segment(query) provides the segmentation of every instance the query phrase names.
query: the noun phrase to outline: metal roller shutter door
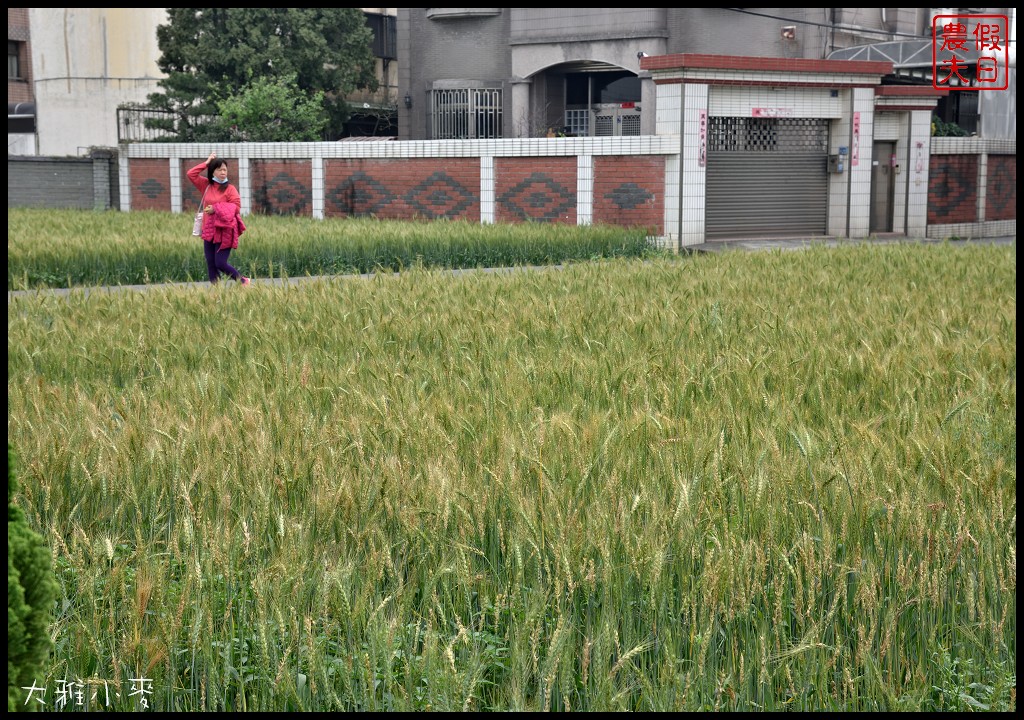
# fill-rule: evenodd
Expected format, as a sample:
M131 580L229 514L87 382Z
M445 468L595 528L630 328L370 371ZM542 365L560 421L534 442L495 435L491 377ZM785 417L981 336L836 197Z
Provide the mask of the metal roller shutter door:
M826 233L828 192L827 161L827 145L828 121L815 119L711 118L706 179L706 236L708 240L779 235L820 235Z

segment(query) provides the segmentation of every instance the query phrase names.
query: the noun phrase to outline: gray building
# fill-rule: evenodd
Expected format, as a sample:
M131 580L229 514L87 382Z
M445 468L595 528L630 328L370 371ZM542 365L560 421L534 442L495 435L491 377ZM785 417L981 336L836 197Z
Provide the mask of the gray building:
M932 17L943 13L1006 14L1015 34L1015 9L867 8L399 8L397 27L398 56L402 59L398 88L404 107L399 119L399 139L493 139L553 135L586 136L646 135L655 133L656 95L651 75L639 67L644 55L697 54L816 60L850 59L892 61L895 70L886 83L931 85ZM958 123L968 132L990 137L1015 137L1015 54L1008 93L956 93L940 101L936 111L944 120Z

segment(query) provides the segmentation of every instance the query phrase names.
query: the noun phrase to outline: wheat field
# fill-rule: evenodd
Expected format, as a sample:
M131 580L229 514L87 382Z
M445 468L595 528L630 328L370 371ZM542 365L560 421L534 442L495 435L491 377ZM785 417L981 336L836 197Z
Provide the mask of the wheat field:
M430 270L283 286L153 289L145 293L38 295L8 299L8 438L20 460L21 506L51 547L62 591L52 631L56 648L45 686L71 679L90 689L120 688L114 709L137 709L131 679L151 680L150 708L164 710L1015 710L1016 404L1015 247L921 244L591 262L532 272L459 275Z

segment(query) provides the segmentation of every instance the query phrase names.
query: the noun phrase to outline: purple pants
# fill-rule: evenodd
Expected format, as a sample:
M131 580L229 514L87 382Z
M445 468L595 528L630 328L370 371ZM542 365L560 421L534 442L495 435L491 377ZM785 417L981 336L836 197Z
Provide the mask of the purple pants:
M205 256L208 270L209 282L216 283L219 278L221 272L239 281L241 276L238 270L233 267L228 263L228 258L232 249L220 249L219 244L203 240Z

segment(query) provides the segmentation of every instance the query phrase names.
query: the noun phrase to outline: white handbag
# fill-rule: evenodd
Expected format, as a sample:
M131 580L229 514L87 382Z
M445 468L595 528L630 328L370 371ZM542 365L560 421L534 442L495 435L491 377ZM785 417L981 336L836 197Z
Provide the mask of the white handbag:
M201 234L204 217L203 202L204 204L206 191L205 189L200 203L199 210L195 213L194 223L192 231L192 236L200 236Z

